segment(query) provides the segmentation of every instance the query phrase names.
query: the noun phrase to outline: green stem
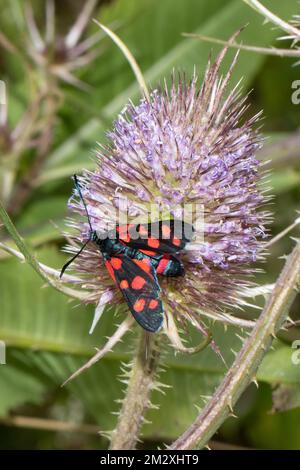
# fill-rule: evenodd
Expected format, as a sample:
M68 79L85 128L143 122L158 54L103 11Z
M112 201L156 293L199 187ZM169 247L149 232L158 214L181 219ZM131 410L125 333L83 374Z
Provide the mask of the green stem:
M269 10L257 0L243 0L244 2L272 23L277 26L285 32L290 35L291 39L295 39L300 40L300 30L296 27L289 23L283 20L279 17Z
M141 427L144 421L144 415L150 404L150 393L154 386L155 377L159 361L160 353L158 343L160 335L148 333L142 330L140 336L136 353L133 363L128 384L128 388L119 417L117 426L112 436L110 450L116 450L135 449Z
M265 354L271 345L273 339L287 317L292 303L297 294L300 282L300 243L299 241L293 251L288 258L284 267L257 323L251 334L238 354L232 366L210 400L187 431L172 445L171 449L182 450L202 448L225 420L232 413L233 407L254 376Z
M54 277L47 274L46 271L31 252L24 240L18 232L15 226L9 216L0 199L0 219L13 239L15 243L24 257L24 258L43 280L60 292L61 292L68 296L78 298L84 300L88 294L88 291L81 292L68 287L64 286L62 282L55 279Z

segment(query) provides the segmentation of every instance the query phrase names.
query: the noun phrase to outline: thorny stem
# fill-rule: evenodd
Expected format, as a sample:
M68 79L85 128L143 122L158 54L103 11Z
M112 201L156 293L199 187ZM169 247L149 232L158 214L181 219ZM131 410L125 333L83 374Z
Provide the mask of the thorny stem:
M70 288L63 285L63 283L54 277L58 277L53 272L49 276L49 268L45 268L42 264L38 262L34 255L33 255L22 237L21 237L13 223L0 200L0 219L13 239L15 243L19 249L21 253L19 253L15 250L13 250L0 243L0 248L2 248L18 257L22 254L21 258L28 262L29 265L36 271L39 276L51 286L57 290L71 297L79 298L82 300L86 299L87 292L82 292Z
M117 426L112 435L110 450L116 450L135 449L141 427L144 421L144 415L150 404L150 393L154 386L155 377L159 363L160 353L158 342L161 337L157 334L148 333L142 330L140 336L130 375L127 392L121 410Z
M289 34L291 39L294 38L298 40L300 39L300 30L289 23L283 20L279 17L269 10L257 0L243 0L245 3L262 15L268 20L280 28L284 31Z
M228 416L232 413L233 407L254 376L265 354L269 348L275 335L288 316L289 310L294 299L297 294L300 282L300 240L287 260L271 294L255 327L236 358L233 364L211 399L200 413L194 422L184 434L178 438L170 448L183 450L201 448L205 445Z
M300 51L297 49L287 49L268 47L261 47L246 45L239 43L234 42L229 45L228 41L221 40L217 38L195 33L181 33L185 37L189 37L197 39L204 41L222 45L227 47L227 45L231 48L262 54L277 56L281 57L285 57L300 58Z

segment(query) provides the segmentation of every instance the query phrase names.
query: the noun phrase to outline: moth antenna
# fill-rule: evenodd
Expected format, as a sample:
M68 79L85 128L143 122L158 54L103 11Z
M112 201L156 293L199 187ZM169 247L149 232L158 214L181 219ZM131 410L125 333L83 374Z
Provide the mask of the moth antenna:
M63 266L60 275L61 279L63 275L68 266L78 257L90 241L91 239L93 230L88 212L86 204L82 194L80 184L78 180L77 175L73 175L73 176L75 187L83 204L87 217L90 228L90 235L88 239L82 246L78 252Z
M86 204L82 194L80 184L79 182L76 174L74 174L73 177L75 185L75 187L78 192L80 198L83 204L87 217L91 232L93 232L93 230L90 219Z
M91 239L91 237L89 237L89 239L85 242L77 253L68 261L64 265L61 270L60 277L61 279L63 275L68 266L78 257L90 241Z

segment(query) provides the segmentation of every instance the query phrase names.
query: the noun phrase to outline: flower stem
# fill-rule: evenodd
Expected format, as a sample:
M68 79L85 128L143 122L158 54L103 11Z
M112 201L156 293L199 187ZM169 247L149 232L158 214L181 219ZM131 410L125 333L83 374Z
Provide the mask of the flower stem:
M0 243L0 248L4 249L20 259L25 261L36 271L38 275L52 287L68 296L85 300L88 293L87 291L83 292L64 286L62 282L57 279L57 273L39 262L33 254L17 230L0 200L0 222L1 220L17 246L19 248L20 252L7 247L2 243Z
M144 415L150 404L150 393L154 386L156 374L160 356L160 351L158 345L160 335L148 333L142 330L140 336L130 375L127 392L122 407L116 429L113 433L110 448L112 450L136 449L135 448L144 419Z
M224 421L232 412L233 407L254 376L265 354L269 348L275 335L288 316L289 310L294 299L297 294L300 282L300 241L296 246L288 258L262 313L249 337L238 354L232 366L210 400L187 431L172 445L170 449L178 449L183 450L203 447Z

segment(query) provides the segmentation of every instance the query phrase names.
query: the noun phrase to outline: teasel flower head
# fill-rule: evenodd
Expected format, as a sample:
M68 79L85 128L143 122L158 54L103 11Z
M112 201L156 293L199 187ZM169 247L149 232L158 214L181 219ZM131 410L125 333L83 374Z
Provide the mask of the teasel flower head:
M226 322L228 317L225 311L243 303L243 295L250 286L255 262L263 257L265 230L264 226L270 216L262 207L267 198L264 194L263 175L256 153L261 145L261 136L254 126L260 115L240 121L247 107L245 97L241 97L239 83L224 96L237 56L224 78L220 78L219 71L226 49L224 49L213 64L209 63L201 84L196 74L188 82L183 74L173 75L170 88L166 85L151 92L149 101L145 97L136 105L129 103L115 121L112 129L108 134L109 144L99 147L96 153L97 170L85 171L80 179L83 195L94 231L101 232L113 227L116 221L112 219L112 211L121 209L125 199L129 201L128 220L133 222L138 216L146 222L150 204L158 204L163 212L175 218L183 216L182 208L187 205L201 205L204 210L203 239L191 241L181 257L185 268L185 276L176 278L159 277L166 317L165 330L174 344L181 344L176 326L183 327L189 322L206 335L205 321L208 317ZM91 290L88 301L97 304L96 319L101 315L105 305L123 305L122 296L109 277L98 248L91 241L72 267L81 274L82 286ZM70 200L70 209L84 217L70 219L69 224L78 231L68 252L74 253L88 237L89 229L83 206L76 193Z
M1 159L4 159L11 154L19 152L21 147L29 133L28 132L28 124L32 117L36 115L40 104L40 99L30 104L16 123L12 125L9 121L9 94L5 82L0 82L0 147Z
M65 36L56 34L55 27L55 5L54 0L46 0L45 23L45 34L40 33L35 20L32 7L30 2L26 0L25 7L25 16L28 27L29 35L28 51L30 56L33 61L39 68L68 83L85 90L89 89L88 85L77 78L73 73L76 70L91 63L99 54L99 48L96 50L92 49L101 37L101 33L97 33L85 39L80 42L82 36L96 6L98 0L86 0L79 15Z

